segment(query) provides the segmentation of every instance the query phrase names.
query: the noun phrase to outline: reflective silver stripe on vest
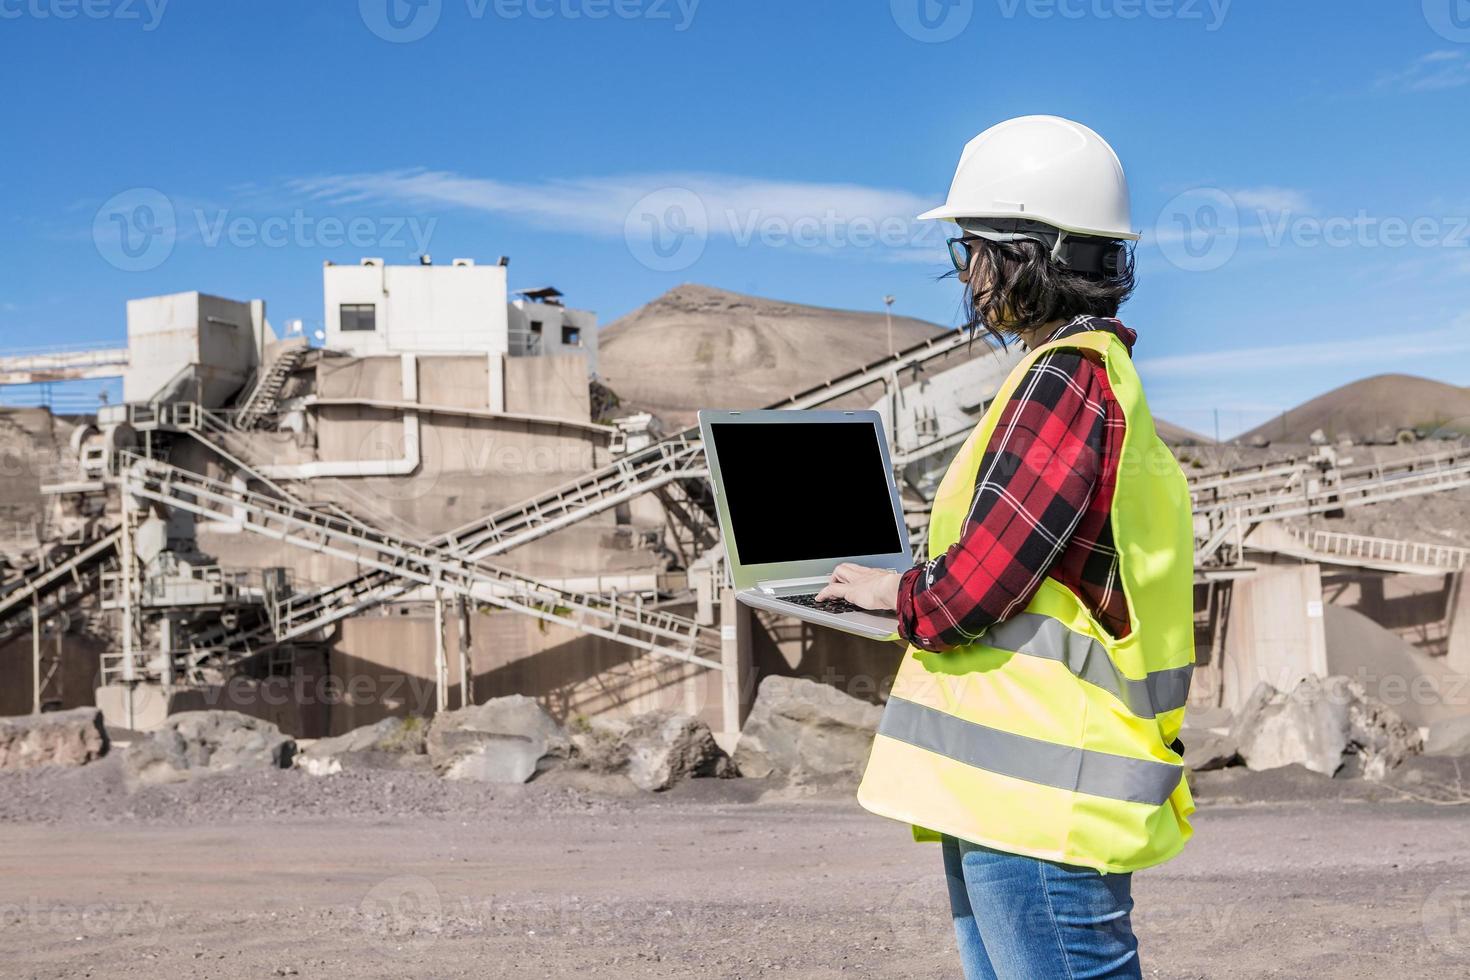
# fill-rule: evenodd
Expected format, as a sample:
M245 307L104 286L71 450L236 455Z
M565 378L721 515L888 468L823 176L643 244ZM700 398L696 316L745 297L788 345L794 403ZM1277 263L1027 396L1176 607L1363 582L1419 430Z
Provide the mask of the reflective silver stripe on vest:
M1184 767L1151 760L1137 759L1052 743L977 724L902 698L889 697L879 728L880 734L938 754L965 765L1025 781L1089 795L1158 806L1166 802L1182 780Z
M991 627L976 642L998 649L1061 662L1076 676L1115 695L1139 718L1149 718L1185 706L1193 667L1185 666L1152 672L1143 680L1129 678L1118 669L1103 644L1092 638L1075 632L1056 619L1036 613L1023 613Z

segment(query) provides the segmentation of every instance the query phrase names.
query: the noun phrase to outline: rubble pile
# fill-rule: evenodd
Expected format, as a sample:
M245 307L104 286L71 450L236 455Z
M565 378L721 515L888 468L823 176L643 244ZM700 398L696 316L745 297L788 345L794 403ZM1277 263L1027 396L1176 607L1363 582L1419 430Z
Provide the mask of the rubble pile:
M84 707L66 711L16 717L0 717L0 771L27 769L43 765L78 766L95 760L107 754L109 742L103 723L102 714L98 709Z
M707 724L691 715L665 711L654 711L627 720L598 718L591 721L584 730L572 736L579 760L591 770L603 773L622 773L640 789L653 792L663 791L686 779L706 777L726 778L739 775L735 765L717 743Z
M174 782L204 774L286 768L290 766L296 750L296 742L270 722L233 711L207 710L184 712L168 717L161 727L130 747L125 756L125 766L131 781L144 784Z
M406 769L427 768L430 764L426 746L427 721L414 716L406 718L389 717L374 724L355 729L340 736L322 739L300 751L294 758L294 766L313 775L332 775L349 769L400 768Z
M1328 678L1306 677L1289 694L1262 682L1236 716L1230 734L1245 765L1252 770L1268 770L1296 764L1329 777L1338 773L1353 755L1364 778L1379 780L1408 757L1423 751L1423 739L1391 708L1368 695L1360 682L1338 675Z

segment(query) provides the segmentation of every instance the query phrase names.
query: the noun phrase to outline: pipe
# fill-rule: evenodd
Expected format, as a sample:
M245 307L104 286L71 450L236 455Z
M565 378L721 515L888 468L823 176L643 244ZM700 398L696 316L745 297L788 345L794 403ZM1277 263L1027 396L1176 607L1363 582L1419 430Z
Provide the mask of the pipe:
M269 479L304 480L327 477L355 477L406 476L415 473L421 465L420 419L418 409L405 409L403 419L404 455L397 460L346 460L320 461L298 464L278 464L255 467L257 473ZM416 404L419 398L416 354L401 354L403 399L407 403Z

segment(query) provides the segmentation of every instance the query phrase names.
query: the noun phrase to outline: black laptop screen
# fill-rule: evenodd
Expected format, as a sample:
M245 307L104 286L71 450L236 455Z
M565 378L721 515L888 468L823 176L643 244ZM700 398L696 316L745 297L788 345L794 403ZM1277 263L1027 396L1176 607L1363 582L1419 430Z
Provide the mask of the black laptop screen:
M876 429L870 421L760 424L725 422L710 425L739 558L742 565L896 553L902 549Z

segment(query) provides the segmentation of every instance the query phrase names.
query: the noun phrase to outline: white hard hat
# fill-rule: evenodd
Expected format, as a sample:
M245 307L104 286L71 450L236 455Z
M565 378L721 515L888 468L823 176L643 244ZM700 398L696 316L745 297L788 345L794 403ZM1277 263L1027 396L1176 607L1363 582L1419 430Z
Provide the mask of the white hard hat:
M940 219L969 224L965 219L1000 219L1039 222L1070 234L1121 240L1139 240L1130 222L1130 194L1122 165L1112 147L1094 131L1080 123L1054 116L1036 115L1010 119L983 132L968 143L961 158L946 203L919 216L919 220Z

